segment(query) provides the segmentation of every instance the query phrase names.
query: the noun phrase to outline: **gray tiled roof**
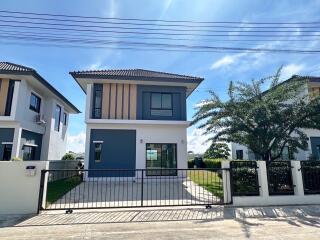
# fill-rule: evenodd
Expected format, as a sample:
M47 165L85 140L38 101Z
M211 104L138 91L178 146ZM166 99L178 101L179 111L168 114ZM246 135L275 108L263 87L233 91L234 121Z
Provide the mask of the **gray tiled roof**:
M10 74L15 75L13 74L20 75L31 75L45 86L53 93L62 100L71 108L77 113L81 113L80 112L77 107L76 107L64 96L58 91L48 82L41 76L32 68L8 62L0 62L0 74Z
M35 70L31 68L24 66L8 62L0 62L0 71L9 71L26 72L35 72Z
M302 78L307 79L311 82L320 82L320 77L310 76L305 76L297 75L293 75L292 78Z
M203 80L203 78L191 76L176 74L175 74L164 72L153 71L141 69L121 69L117 70L96 70L82 71L78 71L70 72L71 75L75 77L82 77L103 78L115 78L119 77L131 79L148 78L159 78L157 79L163 78L167 79L194 80Z

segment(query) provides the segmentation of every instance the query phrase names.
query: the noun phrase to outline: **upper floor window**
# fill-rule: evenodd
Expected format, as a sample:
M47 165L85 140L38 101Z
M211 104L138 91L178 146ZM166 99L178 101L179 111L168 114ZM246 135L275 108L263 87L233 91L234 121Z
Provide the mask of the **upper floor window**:
M54 116L55 122L54 129L57 131L61 130L60 129L60 125L61 111L61 107L58 105L56 105Z
M172 98L172 94L168 93L151 93L151 115L154 116L171 116L173 115Z
M67 114L65 111L63 114L63 123L66 127L67 123Z
M34 111L38 113L40 112L41 102L41 98L37 96L33 93L31 93L30 102L30 104L29 109Z
M102 97L103 85L101 84L94 84L93 95L93 103L92 114L92 118L100 119L101 118L102 110Z
M236 159L239 160L243 160L243 150L236 150Z

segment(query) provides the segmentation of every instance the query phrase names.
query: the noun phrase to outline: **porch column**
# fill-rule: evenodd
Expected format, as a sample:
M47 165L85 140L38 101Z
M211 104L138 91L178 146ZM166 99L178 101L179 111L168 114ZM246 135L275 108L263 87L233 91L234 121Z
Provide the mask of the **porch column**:
M19 157L20 147L21 142L21 138L22 128L20 126L16 126L18 127L15 127L14 132L13 142L12 149L11 158L18 157Z
M18 81L15 81L14 84L14 89L13 93L11 109L10 114L10 118L15 119L16 114L17 110L18 98L19 94L20 84L22 82Z

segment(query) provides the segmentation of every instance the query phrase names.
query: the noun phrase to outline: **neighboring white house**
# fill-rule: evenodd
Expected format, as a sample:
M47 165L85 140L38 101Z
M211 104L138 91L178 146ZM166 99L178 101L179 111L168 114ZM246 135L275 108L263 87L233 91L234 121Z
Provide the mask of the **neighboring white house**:
M125 70L79 71L70 73L87 95L86 100L85 120L87 125L86 137L85 164L85 169L136 169L169 168L187 168L187 135L186 130L189 125L186 115L186 99L201 82L202 78L139 69ZM162 175L169 173L153 172L152 175ZM173 171L169 174L173 175L177 173Z
M320 131L315 129L302 129L309 138L308 146L308 150L305 151L300 149L297 153L290 153L288 147L285 148L283 153L282 160L308 160L311 156L316 159L320 160ZM227 143L230 149L231 153L229 157L231 159L259 160L259 157L255 155L252 151L245 146L235 143ZM311 97L314 96L320 95L320 77L305 77L308 78L308 82L303 88L301 96L307 94ZM293 76L293 77L285 81L288 81L299 76Z
M66 153L66 133L68 125L69 115L81 112L50 84L37 73L34 69L8 62L0 62L0 160L9 160L13 158L20 158L24 160L58 160Z

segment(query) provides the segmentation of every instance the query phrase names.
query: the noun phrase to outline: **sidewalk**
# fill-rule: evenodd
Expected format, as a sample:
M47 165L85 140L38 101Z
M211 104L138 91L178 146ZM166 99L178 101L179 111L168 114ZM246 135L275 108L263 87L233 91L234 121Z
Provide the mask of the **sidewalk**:
M286 207L242 208L217 207L207 210L203 208L142 209L91 211L78 211L71 214L65 214L61 212L47 212L37 216L8 216L0 218L0 239L158 239L181 239L185 240L192 239L286 239L320 239L320 206L291 206Z

